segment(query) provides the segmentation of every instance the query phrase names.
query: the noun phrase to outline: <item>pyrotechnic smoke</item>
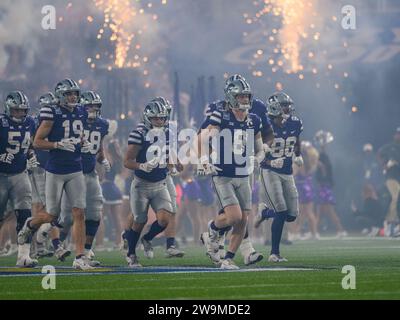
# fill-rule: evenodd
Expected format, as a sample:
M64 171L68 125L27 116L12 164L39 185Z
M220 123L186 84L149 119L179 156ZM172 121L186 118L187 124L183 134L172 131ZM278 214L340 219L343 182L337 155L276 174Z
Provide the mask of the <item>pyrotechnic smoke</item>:
M41 13L34 1L16 0L2 0L0 3L0 73L3 72L9 60L9 54L6 50L8 46L17 46L23 49L26 57L25 62L26 66L31 66L34 62L34 58L39 50L39 40L40 32L44 30L41 29Z

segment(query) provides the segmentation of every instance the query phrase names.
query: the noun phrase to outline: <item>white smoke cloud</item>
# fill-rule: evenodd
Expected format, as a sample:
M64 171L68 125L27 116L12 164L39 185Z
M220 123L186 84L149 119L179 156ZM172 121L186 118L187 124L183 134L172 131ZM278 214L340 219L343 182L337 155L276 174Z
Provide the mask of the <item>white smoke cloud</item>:
M34 63L34 58L39 48L39 40L40 32L42 32L41 25L41 16L40 9L34 1L14 0L2 0L0 3L0 72L3 72L10 58L9 54L6 49L9 45L21 47L26 55L25 65L30 66Z

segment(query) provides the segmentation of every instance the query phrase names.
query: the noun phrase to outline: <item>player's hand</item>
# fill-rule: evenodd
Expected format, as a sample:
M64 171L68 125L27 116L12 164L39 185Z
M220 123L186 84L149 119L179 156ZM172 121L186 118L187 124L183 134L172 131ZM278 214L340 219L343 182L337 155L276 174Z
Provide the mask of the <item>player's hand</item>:
M35 154L33 154L27 161L27 169L30 170L34 168L38 167L39 163L37 159Z
M263 151L266 157L267 156L272 152L272 150L268 144L263 144Z
M91 143L87 140L82 140L81 153L90 153L91 145Z
M220 168L210 163L205 163L207 164L198 164L196 172L197 175L202 176L213 174L217 174L219 172L223 170Z
M111 166L110 162L106 159L104 159L101 163L101 164L104 168L106 172L110 172L111 168Z
M270 161L270 166L277 169L281 169L283 166L284 162L284 158L278 158Z
M145 163L141 163L139 166L139 170L140 170L144 171L148 173L150 172L158 166L158 160L157 158L153 158L153 159Z
M0 155L0 162L4 162L5 163L11 164L13 159L14 159L14 155L11 153L5 153Z
M67 139L62 139L62 140L55 143L55 149L58 149L71 152L75 152L75 139L71 138L65 138Z
M296 156L294 159L294 163L298 166L300 167L304 165L304 161L302 156L300 155L301 156Z

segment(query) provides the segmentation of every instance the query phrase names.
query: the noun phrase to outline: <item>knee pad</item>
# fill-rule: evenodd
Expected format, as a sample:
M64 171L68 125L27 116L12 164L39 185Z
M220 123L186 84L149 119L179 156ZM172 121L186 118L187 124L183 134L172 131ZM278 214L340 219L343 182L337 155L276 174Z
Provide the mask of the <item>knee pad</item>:
M31 210L27 209L20 209L15 211L17 222L16 228L17 232L17 233L22 229L27 219L31 217Z
M86 222L85 220L86 231L86 235L89 236L94 237L96 235L99 225L100 225L100 221L87 220Z

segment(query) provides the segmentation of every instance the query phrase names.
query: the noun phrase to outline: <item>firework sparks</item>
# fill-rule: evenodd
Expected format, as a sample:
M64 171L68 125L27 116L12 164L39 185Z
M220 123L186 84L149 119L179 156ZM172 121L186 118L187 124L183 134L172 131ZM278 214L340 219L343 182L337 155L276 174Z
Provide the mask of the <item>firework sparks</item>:
M274 74L279 72L283 75L302 81L314 78L316 88L321 89L321 76L329 77L332 82L332 87L337 91L342 91L346 86L339 84L340 80L347 80L350 76L346 70L340 70L337 65L329 61L328 49L330 44L329 39L323 38L323 34L329 32L338 22L338 18L321 11L319 0L264 0L262 1L254 1L253 5L258 9L255 14L243 13L244 23L251 28L257 26L263 28L257 32L264 36L264 42L255 50L249 67L254 77L260 77L271 72ZM348 41L342 39L338 45L348 50ZM343 103L347 105L348 99L342 94L341 99ZM276 90L282 90L284 84L280 83L276 85ZM263 72L261 63L269 71ZM246 31L242 36L247 37L250 33Z

